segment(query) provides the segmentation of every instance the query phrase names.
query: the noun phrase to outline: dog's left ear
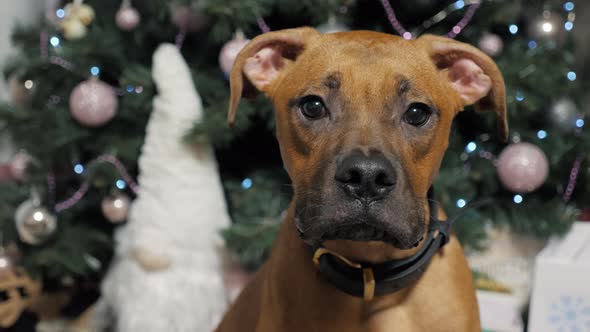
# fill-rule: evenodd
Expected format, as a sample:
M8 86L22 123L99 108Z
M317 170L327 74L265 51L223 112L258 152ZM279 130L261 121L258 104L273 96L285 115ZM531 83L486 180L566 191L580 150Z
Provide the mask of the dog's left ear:
M493 60L480 50L470 45L447 38L433 35L425 35L416 40L427 52L438 68L445 71L450 84L459 95L464 106L475 105L477 111L494 111L497 116L498 134L503 141L508 141L508 129L506 109L505 84L501 73Z

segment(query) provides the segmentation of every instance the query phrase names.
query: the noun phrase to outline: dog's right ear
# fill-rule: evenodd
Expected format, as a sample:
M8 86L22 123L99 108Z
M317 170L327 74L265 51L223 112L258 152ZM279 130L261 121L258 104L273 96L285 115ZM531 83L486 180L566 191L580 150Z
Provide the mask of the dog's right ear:
M273 86L282 71L302 53L311 38L320 35L317 31L311 28L303 27L304 28L289 29L266 33L258 36L245 46L238 55L232 68L230 79L231 96L229 105L228 120L229 127L233 125L239 102L242 96L249 96L254 95L259 91L269 94Z

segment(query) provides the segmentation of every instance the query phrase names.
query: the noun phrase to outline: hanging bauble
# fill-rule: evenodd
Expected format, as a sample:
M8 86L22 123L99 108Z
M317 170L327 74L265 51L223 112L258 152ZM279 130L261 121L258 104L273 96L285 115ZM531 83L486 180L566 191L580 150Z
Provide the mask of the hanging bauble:
M183 5L179 6L171 6L172 15L171 19L174 25L181 30L185 32L195 32L199 30L207 24L209 20L208 18L198 6L186 6Z
M64 7L65 15L64 20L77 20L84 25L88 25L91 24L95 17L95 12L93 8L79 0L76 0L72 3L68 4Z
M130 203L130 198L123 193L118 193L113 195L106 197L102 200L101 207L104 215L110 222L115 223L119 223L124 221L127 219Z
M71 40L75 40L83 38L87 35L87 28L80 20L76 19L65 19L60 22L60 26L63 34L66 39Z
M580 113L575 103L570 99L565 97L558 100L552 104L549 110L549 115L551 123L555 125L559 128L565 130L569 130L576 127L576 121L580 118Z
M19 181L23 181L26 174L26 170L28 165L31 160L31 156L24 151L20 151L13 157L9 164L10 169L11 177Z
M498 55L502 51L503 47L503 41L501 37L495 34L491 33L486 33L479 39L478 45L481 50L488 55L492 57Z
M95 76L90 79L82 82L74 88L70 96L70 110L72 115L79 123L91 127L97 127L106 123L112 119L116 112L118 103L116 94L113 88L107 84L99 80Z
M8 80L8 88L9 92L10 100L13 104L21 107L27 104L30 100L32 90L36 84L31 80L26 80L23 82L16 74L12 74Z
M20 239L24 242L31 245L36 245L44 243L55 231L57 226L57 220L55 216L45 208L40 205L37 200L32 199L24 202L18 207L15 213L15 218L16 226Z
M343 24L339 22L338 21L335 16L331 15L326 23L324 23L316 27L316 30L324 34L349 31L351 29L350 28Z
M139 24L141 20L141 17L139 13L135 8L131 6L130 1L124 1L122 5L116 14L116 23L118 27L122 30L126 31L130 31L136 28Z
M525 193L534 191L544 183L548 174L549 164L547 158L542 150L533 144L522 142L508 145L501 153L497 161L497 169L499 178L503 185L509 190L518 193Z
M237 31L233 39L229 41L223 46L221 50L218 58L220 67L228 78L231 73L231 71L236 58L240 51L248 44L250 40L245 38L244 34L240 31Z

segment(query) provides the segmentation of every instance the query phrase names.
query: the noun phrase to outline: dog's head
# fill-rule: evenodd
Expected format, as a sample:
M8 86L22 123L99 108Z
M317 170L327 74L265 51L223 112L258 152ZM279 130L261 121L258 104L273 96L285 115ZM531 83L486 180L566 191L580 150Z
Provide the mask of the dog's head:
M263 34L251 41L238 55L231 74L230 125L233 121L241 95L262 91L273 101L276 111L277 134L284 163L293 183L295 196L295 222L304 240L311 244L330 240L360 243L376 242L404 249L415 247L424 235L428 221L427 192L437 174L447 145L453 117L467 105L475 105L478 110L496 111L501 139L507 139L504 82L498 69L490 58L474 47L442 37L426 36L411 41L383 33L361 31L321 34L310 28L298 28Z

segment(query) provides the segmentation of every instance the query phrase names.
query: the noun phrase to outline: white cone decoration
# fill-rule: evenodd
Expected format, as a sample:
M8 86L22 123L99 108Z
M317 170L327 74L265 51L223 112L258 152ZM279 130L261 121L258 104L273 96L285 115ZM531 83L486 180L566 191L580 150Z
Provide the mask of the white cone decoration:
M222 274L222 259L219 250L222 244L219 231L229 225L229 218L213 152L209 146L201 146L197 155L195 148L183 144L182 139L187 130L202 117L202 106L200 98L194 88L189 69L176 47L172 45L161 45L153 56L153 76L159 92L154 101L154 108L147 129L146 139L139 162L140 171L138 196L130 208L128 224L118 232L116 258L102 286L103 296L97 307L97 325L107 325L109 321L117 332L212 331L225 310L227 299L224 289Z

